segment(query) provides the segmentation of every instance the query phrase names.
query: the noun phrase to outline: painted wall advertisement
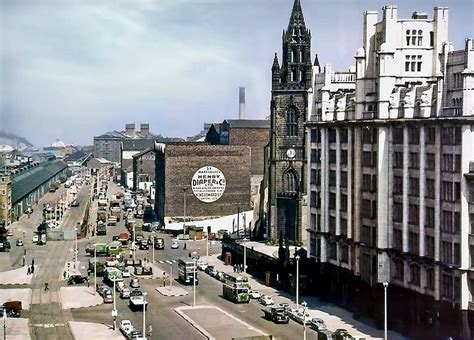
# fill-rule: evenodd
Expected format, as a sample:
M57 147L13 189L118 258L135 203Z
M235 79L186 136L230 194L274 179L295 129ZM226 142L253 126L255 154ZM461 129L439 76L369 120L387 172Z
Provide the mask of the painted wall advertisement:
M191 185L194 196L201 201L207 203L215 202L224 194L226 187L226 180L224 174L217 168L210 166L205 166L196 171L192 178Z

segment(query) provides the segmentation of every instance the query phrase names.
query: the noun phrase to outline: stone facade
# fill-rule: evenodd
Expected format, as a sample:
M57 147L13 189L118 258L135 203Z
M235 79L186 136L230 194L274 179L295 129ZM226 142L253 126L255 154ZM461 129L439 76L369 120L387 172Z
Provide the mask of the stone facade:
M155 149L153 145L153 148L149 148L133 156L133 190L136 191L145 187L148 187L154 184L156 175L155 168L155 163L156 159L155 154Z
M300 1L295 0L287 30L283 32L282 42L283 52L282 63L280 67L276 53L272 69L271 130L272 130L267 171L268 205L266 209L268 217L265 222L267 237L275 239L282 236L296 242L304 242L306 238L305 214L306 176L305 124L308 105L308 91L312 85L311 44L311 35L305 24Z
M184 195L186 195L186 217L196 219L203 219L234 214L238 211L250 210L250 147L244 146L210 145L202 143L170 143L158 145L156 155L156 211L159 219L165 223L183 221L184 215ZM205 203L197 199L193 193L191 185L192 178L197 170L206 166L211 166L217 168L224 174L226 181L226 188L224 194L217 201L210 203Z
M11 209L12 203L11 201L12 197L11 180L10 175L0 174L0 221L4 221L6 226L12 223L11 216Z
M121 144L123 139L127 138L125 135L117 131L113 131L99 136L94 136L94 148L93 153L94 157L98 158L102 158L117 164L120 164L121 158Z

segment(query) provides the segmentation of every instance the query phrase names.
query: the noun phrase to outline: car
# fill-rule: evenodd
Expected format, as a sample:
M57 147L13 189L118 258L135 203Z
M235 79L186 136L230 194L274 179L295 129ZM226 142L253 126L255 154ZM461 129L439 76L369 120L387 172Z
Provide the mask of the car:
M39 239L39 235L37 234L33 234L32 242L35 243L37 243Z
M142 226L142 230L144 231L151 232L151 223L143 223Z
M106 294L105 296L104 294L103 301L105 303L113 303L113 298L112 294Z
M153 239L150 235L147 240L147 244L150 246L153 246Z
M135 238L135 242L139 244L140 244L143 239L144 241L144 237L141 235L137 235Z
M138 279L137 278L133 278L130 282L130 287L134 288L138 288L140 287L140 283Z
M96 291L100 294L98 295L102 295L102 293L101 292L106 289L108 289L110 288L106 285L102 283L98 283L97 285L96 283Z
M119 325L120 330L125 337L129 337L128 336L134 328L130 320L124 320L120 321L120 327Z
M142 250L148 250L149 248L147 240L143 239L139 242L139 249Z
M301 309L290 309L290 310L288 313L289 317L293 319L295 321L301 324L306 323L304 324L309 325L311 322L311 316L307 313L303 313L303 310Z
M16 242L16 246L23 246L24 244L23 245L23 240L21 239L17 239Z
M209 273L209 275L213 277L217 277L219 273L219 271L217 269L213 268Z
M164 249L165 247L165 243L163 238L156 238L155 240L154 247L155 249L160 250Z
M171 245L171 249L177 249L179 248L179 244L177 240L173 240Z
M206 273L210 275L212 274L210 273L214 270L214 266L212 265L208 265L204 271Z
M88 282L88 278L80 275L70 275L67 282L68 285L72 285L86 283Z
M145 340L145 338L142 334L141 331L134 329L129 335L128 339L133 340Z
M215 277L216 278L220 281L222 281L223 283L224 279L224 273L222 272L218 272Z
M272 297L266 295L262 295L259 300L259 302L265 306L273 305L274 303Z
M352 338L346 329L336 329L333 334L333 337L343 339L348 339Z
M122 270L122 274L123 278L128 278L130 277L130 273L128 269L129 268L125 268Z
M120 282L116 282L115 287L116 292L121 292L125 287L125 286L123 281L118 281Z
M11 249L11 245L9 241L8 240L4 240L3 243L3 247L5 251L9 251Z
M8 230L7 228L7 236L13 236L13 231L10 227Z
M260 299L261 297L261 293L258 293L260 292L254 290L250 290L249 293L250 298L255 299Z
M78 207L80 205L78 200L73 200L71 203L71 207Z
M131 298L130 297L130 289L128 288L123 288L120 293L120 298L125 299Z
M208 266L208 264L206 263L200 262L202 263L198 263L198 267L197 265L198 270L205 271Z
M312 318L310 323L310 327L315 330L318 331L326 330L327 328L325 323L322 319L318 318Z
M154 223L153 221L151 227L152 231L156 231L160 229L160 223L155 221Z

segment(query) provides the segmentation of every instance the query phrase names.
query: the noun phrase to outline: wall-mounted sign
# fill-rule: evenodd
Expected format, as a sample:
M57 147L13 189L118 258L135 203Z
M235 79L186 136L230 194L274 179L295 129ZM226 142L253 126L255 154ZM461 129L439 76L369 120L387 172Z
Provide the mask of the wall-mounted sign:
M217 168L210 166L205 166L196 171L192 178L191 185L194 196L201 201L207 203L215 202L224 194L226 187L226 180L224 174Z

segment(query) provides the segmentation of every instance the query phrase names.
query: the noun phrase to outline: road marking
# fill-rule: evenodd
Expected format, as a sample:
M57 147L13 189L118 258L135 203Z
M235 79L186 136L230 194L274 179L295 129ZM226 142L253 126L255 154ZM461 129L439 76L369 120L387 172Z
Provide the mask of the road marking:
M169 260L166 260L166 263L171 264L173 263Z
M159 260L159 263L162 264L165 262L163 260Z
M176 263L178 261L176 260L172 260L173 263Z
M32 324L32 326L37 327L50 328L59 327L63 327L66 325L63 323L58 323L54 324L50 323L51 324Z

